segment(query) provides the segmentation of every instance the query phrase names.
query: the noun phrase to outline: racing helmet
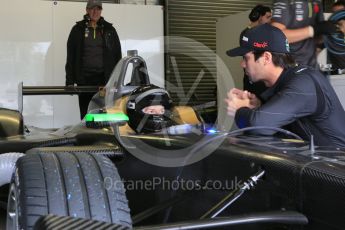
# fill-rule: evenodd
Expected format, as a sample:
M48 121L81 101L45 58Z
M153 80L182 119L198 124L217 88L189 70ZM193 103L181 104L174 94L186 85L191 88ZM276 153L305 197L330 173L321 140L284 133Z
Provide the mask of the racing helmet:
M170 110L172 106L172 101L168 92L161 88L154 85L147 85L136 88L129 96L128 101L126 107L126 112L129 118L128 124L135 132L140 133L145 133L161 131L162 129L173 125L174 123L171 118L171 114ZM159 113L147 113L145 109L153 106L157 106L161 108Z

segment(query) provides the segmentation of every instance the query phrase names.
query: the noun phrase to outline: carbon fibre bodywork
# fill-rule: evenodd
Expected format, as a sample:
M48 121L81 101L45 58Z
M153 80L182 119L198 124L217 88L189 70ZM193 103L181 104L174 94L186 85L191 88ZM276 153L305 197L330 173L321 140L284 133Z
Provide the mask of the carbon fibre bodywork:
M345 191L345 152L341 149L335 149L317 147L314 152L310 150L308 144L300 141L270 137L241 135L227 138L206 158L193 164L182 167L163 167L146 163L119 146L110 129L90 129L83 126L76 126L61 131L49 130L36 130L28 136L19 136L0 141L1 152L50 151L74 151L76 147L81 151L92 151L112 157L125 184L131 212L133 219L143 211L172 199L179 199L176 203L168 208L156 213L150 217L142 220L138 219L137 225L159 224L198 219L222 199L237 186L259 170L265 170L264 177L253 190L246 193L220 215L224 217L251 213L283 210L300 212L308 217L309 225L288 227L292 229L345 229L345 222L343 218L345 212L343 195ZM164 134L140 135L126 135L123 137L140 149L144 149L148 146L153 146L162 150L169 149L183 149L199 141L201 136L192 133L181 135L169 135L169 144L161 139L168 137ZM241 226L246 229L284 229L289 225L262 224ZM152 184L148 187L142 186L144 182ZM213 138L220 134L206 134ZM214 145L213 141L205 144ZM32 150L35 146L41 148ZM170 185L177 183L175 187ZM200 145L204 144L201 140Z
M308 145L269 137L240 136L227 138L211 155L199 162L185 167L181 170L177 168L166 168L149 165L131 156L126 157L122 162L118 162L117 166L125 181L132 181L149 180L153 177L160 177L167 181L171 180L198 181L204 186L208 181L217 183L206 187L190 189L166 190L162 186L152 191L144 190L133 190L127 189L127 195L134 215L156 204L177 196L184 197L182 202L167 211L161 213L147 223L157 223L194 219L199 218L216 203L227 195L230 190L235 188L236 184L244 180L259 170L265 170L265 176L255 189L246 193L229 208L224 211L220 216L226 216L246 213L282 210L294 210L305 214L309 220L309 224L305 226L291 227L293 229L344 229L345 225L343 208L344 204L343 196L345 185L345 176L344 151L337 149L317 149L314 155L310 153ZM286 227L271 225L245 226L245 229L285 229Z

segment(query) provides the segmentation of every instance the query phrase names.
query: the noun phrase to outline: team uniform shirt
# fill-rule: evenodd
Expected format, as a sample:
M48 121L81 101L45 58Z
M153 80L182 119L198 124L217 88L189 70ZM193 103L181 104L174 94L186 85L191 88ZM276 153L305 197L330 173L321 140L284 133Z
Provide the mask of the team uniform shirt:
M321 0L313 0L309 1L303 0L296 1L290 0L275 0L273 4L273 8L272 21L280 23L285 25L287 29L296 29L314 25L319 22L324 20L323 15ZM313 38L309 38L298 42L290 43L290 50L297 63L310 66L315 67L317 66L316 55L316 47L315 42Z
M261 96L263 105L255 109L244 107L236 111L235 118L236 123L239 128L251 126L259 126L282 127L286 128L296 133L306 140L310 140L310 136L313 135L316 144L320 146L330 146L345 147L345 112L335 92L327 79L317 70L304 66L300 66L284 70L275 84L264 92ZM268 130L255 131L255 133L267 135L271 135L275 133Z

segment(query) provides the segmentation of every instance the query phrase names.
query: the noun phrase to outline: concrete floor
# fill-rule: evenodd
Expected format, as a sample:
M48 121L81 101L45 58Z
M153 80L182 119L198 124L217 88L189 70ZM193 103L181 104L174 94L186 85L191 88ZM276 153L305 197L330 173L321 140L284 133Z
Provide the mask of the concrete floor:
M1 230L5 230L6 228L6 210L2 209L0 209L0 228Z

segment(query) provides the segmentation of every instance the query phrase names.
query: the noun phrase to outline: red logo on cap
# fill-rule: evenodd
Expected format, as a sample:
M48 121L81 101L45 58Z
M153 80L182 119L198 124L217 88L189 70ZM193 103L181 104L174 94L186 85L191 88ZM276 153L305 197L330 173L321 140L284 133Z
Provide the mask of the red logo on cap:
M318 4L314 4L314 11L315 13L319 13L320 9Z
M259 48L264 48L268 46L268 43L266 42L261 42L263 43L258 42L254 42L253 46Z

